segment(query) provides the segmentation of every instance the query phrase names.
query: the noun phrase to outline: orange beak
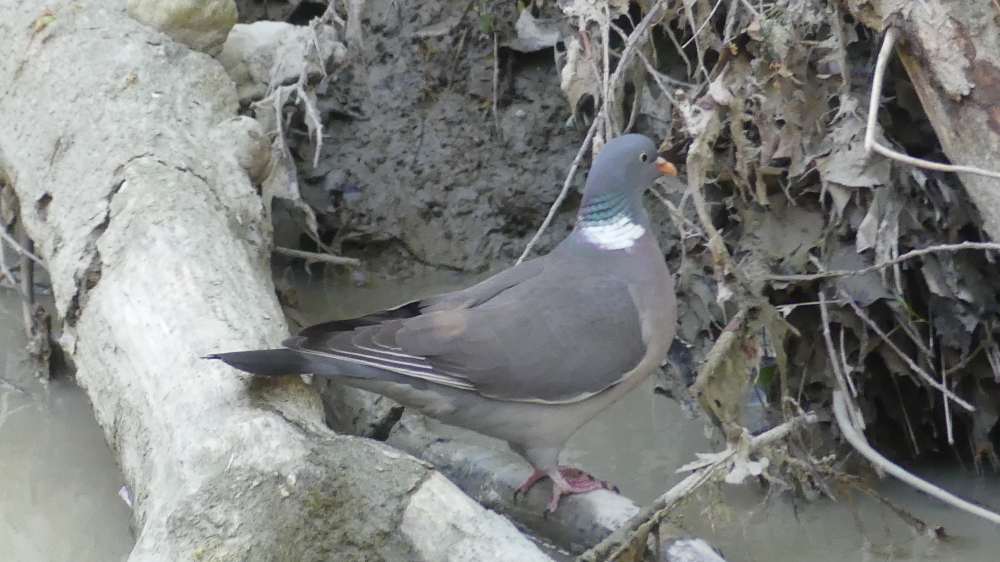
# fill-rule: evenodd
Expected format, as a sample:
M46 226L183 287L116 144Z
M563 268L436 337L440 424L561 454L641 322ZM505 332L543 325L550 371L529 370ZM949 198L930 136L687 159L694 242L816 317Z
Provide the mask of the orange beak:
M673 164L662 157L657 157L655 164L660 171L665 175L672 176L677 176L677 169Z

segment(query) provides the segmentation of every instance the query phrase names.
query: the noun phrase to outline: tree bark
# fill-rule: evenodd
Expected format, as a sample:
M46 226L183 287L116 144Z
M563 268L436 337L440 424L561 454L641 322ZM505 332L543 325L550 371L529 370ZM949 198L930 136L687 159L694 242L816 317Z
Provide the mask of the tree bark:
M233 369L200 358L210 352L276 345L287 333L269 275L270 227L244 166L267 140L254 120L235 117L238 103L232 82L212 58L191 51L125 16L124 2L82 1L41 4L24 1L0 3L0 34L6 54L0 62L0 165L19 198L23 223L47 263L63 332L60 342L88 394L135 497L134 524L138 539L131 560L366 560L540 560L547 559L508 522L476 505L454 486L416 460L373 441L335 435L323 425L321 404L300 382L253 390Z
M870 2L866 0L850 0L847 4L852 15L865 25L882 32L886 25L897 25L902 36L895 50L909 76L946 155L954 163L998 172L996 155L1000 152L1000 31L996 24L1000 11L995 3L970 0L882 0ZM959 174L960 178L981 215L984 230L993 240L1000 240L1000 197L995 178L972 174Z

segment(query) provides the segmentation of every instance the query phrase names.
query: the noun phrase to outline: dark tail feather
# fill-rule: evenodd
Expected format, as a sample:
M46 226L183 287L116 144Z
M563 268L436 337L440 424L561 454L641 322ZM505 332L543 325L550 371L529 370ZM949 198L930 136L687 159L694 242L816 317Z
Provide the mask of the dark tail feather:
M313 369L308 358L299 352L288 349L272 349L213 354L203 358L220 360L239 370L258 376L273 377L309 373Z
M327 338L334 332L352 331L357 328L380 324L389 320L411 318L420 314L420 301L414 301L397 307L350 319L336 320L313 325L305 328L299 332L298 336L308 338Z

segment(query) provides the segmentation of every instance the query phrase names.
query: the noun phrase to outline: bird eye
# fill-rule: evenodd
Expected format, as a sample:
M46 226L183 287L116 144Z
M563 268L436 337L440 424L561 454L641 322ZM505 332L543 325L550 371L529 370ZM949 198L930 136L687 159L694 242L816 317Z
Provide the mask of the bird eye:
M642 153L641 153L639 157L642 162L648 162L649 158L648 154L644 152Z

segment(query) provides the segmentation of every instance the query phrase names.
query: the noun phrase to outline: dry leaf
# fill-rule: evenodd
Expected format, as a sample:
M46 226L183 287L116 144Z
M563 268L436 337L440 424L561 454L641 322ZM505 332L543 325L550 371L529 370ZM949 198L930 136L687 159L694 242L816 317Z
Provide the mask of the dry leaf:
M582 45L576 37L572 37L566 44L566 61L561 71L561 88L568 98L574 119L576 116L579 102L585 96L591 96L594 100L596 105L601 97L598 88L599 81L594 71L594 65L586 59Z

